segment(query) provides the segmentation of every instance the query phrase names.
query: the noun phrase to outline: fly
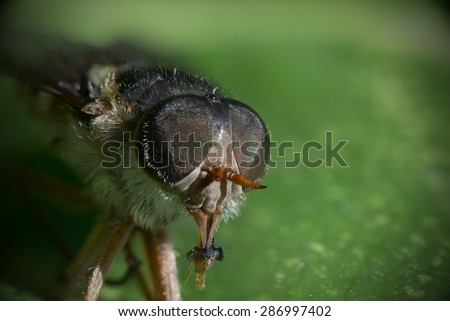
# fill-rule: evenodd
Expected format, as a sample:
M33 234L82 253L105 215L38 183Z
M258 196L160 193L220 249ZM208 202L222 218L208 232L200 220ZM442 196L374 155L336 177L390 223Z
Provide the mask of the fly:
M162 67L157 58L120 45L100 49L58 41L58 45L31 38L23 40L4 39L0 54L2 70L52 97L54 102L49 114L64 130L58 132L58 146L63 158L86 178L87 186L94 198L105 207L107 213L101 223L94 230L69 271L68 275L84 274L87 280L84 295L85 300L97 299L111 264L122 249L127 249L130 236L140 230L144 236L146 254L155 289L152 298L163 300L179 300L180 296L174 250L164 229L180 216L187 214L193 218L198 226L198 243L186 256L194 264L196 273L196 288L202 290L205 286L205 274L216 261L223 261L224 251L216 242L216 230L223 219L235 215L249 190L265 188L260 183L266 171L269 158L269 135L263 121L253 109L239 101L229 98L216 86L195 75L180 70L174 67Z

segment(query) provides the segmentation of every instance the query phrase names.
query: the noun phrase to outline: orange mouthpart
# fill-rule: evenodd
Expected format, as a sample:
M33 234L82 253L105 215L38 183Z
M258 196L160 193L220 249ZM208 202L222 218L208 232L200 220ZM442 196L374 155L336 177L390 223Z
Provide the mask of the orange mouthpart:
M253 189L262 189L266 188L266 186L258 184L249 179L244 176L226 168L217 168L203 167L202 169L208 172L213 174L214 180L218 182L223 180L225 178L240 186Z

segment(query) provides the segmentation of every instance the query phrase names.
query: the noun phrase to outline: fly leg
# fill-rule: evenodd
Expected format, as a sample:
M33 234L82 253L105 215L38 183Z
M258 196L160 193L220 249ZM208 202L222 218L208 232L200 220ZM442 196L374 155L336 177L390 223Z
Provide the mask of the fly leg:
M175 254L172 243L164 229L156 232L146 231L143 232L144 240L144 245L147 264L150 269L156 294L154 299L159 300L172 301L181 299L176 265Z
M114 260L128 241L132 233L134 226L131 216L127 216L115 229L110 232L105 242L96 256L97 258L94 264L89 269L88 283L83 298L88 301L95 300L98 298L101 289L105 280L106 275L110 268Z

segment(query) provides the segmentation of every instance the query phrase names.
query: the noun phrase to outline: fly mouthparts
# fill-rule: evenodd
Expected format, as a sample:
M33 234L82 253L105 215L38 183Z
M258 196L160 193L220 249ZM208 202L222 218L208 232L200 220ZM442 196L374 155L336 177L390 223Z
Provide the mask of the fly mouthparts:
M257 189L264 189L268 186L261 185L254 182L248 178L242 175L237 173L230 169L226 168L217 168L202 166L202 170L212 174L214 181L222 181L224 178L229 180L236 184L246 188Z

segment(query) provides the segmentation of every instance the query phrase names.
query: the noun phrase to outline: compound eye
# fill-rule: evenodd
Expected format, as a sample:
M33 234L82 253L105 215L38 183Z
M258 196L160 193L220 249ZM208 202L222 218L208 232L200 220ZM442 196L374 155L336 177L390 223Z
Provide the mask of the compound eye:
M230 110L230 116L232 127L233 153L235 157L237 165L241 174L255 182L260 182L264 175L270 159L270 138L266 128L263 122L256 112L249 107L239 102L230 100L228 103Z
M163 182L168 186L172 186L192 172L204 160L209 150L205 148L212 139L212 117L210 111L211 106L205 97L187 95L173 97L164 101L147 112L142 116L138 126L137 137L139 153L138 157L140 166L145 168L152 177Z

